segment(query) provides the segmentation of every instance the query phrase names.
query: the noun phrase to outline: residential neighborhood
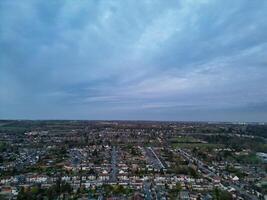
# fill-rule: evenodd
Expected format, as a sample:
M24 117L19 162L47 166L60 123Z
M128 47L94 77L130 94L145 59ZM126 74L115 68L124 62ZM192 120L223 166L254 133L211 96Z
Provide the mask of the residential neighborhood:
M267 149L265 136L254 131L260 129L267 130L266 125L250 124L241 125L230 123L223 123L213 124L207 123L177 122L91 121L4 121L0 122L0 153L0 199L167 199L179 199L202 200L215 199L262 200L266 199L267 173L266 157Z

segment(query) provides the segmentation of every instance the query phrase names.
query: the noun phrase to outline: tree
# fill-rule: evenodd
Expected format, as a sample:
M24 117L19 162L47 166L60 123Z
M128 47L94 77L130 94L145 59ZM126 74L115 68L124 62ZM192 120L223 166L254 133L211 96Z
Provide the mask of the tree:
M17 198L17 200L21 200L26 199L26 196L25 189L22 187L19 191Z
M180 183L176 183L175 189L177 192L177 193L181 191L182 189L182 187Z
M231 193L228 192L224 190L220 190L220 189L216 187L213 192L213 198L216 200L231 200L233 199Z

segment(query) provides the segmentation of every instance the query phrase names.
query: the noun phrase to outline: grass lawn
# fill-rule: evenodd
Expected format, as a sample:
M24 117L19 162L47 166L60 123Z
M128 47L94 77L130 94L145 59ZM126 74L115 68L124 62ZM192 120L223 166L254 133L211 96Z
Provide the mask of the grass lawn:
M223 147L223 145L217 144L204 143L201 141L193 137L189 136L177 136L179 137L175 137L171 139L170 138L170 143L171 141L173 147L176 148L196 148L194 147L203 148L219 148Z
M174 143L171 145L175 148L196 148L194 147L203 148L220 148L224 146L220 144L216 144L202 143Z
M175 137L169 140L173 143L197 143L201 142L197 139L190 136L177 136L179 137Z

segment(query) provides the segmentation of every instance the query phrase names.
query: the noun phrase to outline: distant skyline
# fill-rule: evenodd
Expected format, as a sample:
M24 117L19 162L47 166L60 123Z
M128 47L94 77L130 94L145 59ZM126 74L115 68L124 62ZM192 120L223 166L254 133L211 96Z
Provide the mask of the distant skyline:
M97 120L145 120L200 121L234 121L267 122L267 1L235 0L143 0L139 1L121 0L99 0L91 1L81 0L69 1L63 0L53 1L31 0L0 0L0 119L74 119Z

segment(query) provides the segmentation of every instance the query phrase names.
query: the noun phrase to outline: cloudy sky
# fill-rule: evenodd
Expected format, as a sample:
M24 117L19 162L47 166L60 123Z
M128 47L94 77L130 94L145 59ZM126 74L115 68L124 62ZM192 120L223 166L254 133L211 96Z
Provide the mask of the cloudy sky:
M137 1L131 0L60 0L54 1L32 0L0 0L0 118L17 119L98 119L185 120L236 121L267 121L267 1L261 0L144 0Z

